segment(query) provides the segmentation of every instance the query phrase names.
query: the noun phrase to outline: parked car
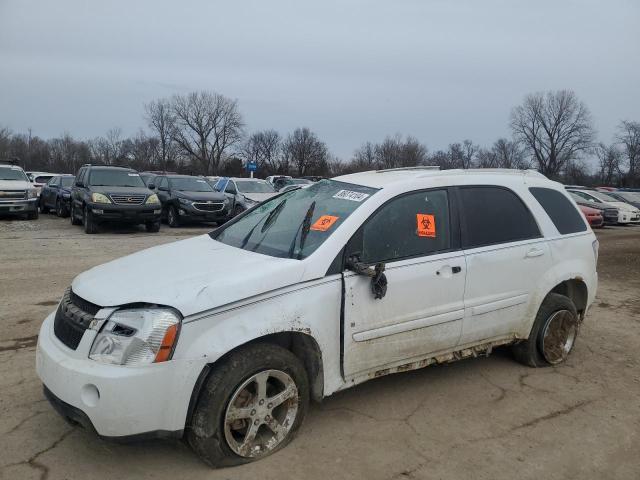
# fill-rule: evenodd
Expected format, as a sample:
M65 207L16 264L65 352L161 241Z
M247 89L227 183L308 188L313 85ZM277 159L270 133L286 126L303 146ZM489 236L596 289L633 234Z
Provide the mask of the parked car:
M39 197L41 190L53 176L57 175L57 174L45 172L36 172L30 171L32 172L27 172L27 175L37 191Z
M274 175L270 176L267 176L265 180L269 183L276 188L275 185L277 181L284 179L288 179L292 178L291 176L287 175Z
M155 177L159 176L160 175L176 175L177 173L176 172L166 171L162 171L158 170L160 171L148 171L140 172L140 176L146 185L148 186L154 182Z
M39 208L42 213L48 213L51 209L60 217L68 217L70 208L70 197L73 184L75 180L75 176L71 175L56 175L42 188L39 199Z
M71 191L70 216L72 225L84 225L85 233L92 234L97 233L99 225L105 223L134 224L144 224L148 232L158 232L160 228L160 222L162 209L158 195L152 192L144 183L138 172L130 168L103 166L86 165L80 168Z
M640 210L628 204L608 195L608 193L592 190L582 189L584 190L571 189L570 191L590 202L607 206L613 207L618 209L618 223L621 224L640 223Z
M581 207L585 207L595 209L600 211L604 221L604 225L617 225L618 223L619 213L617 208L607 205L603 203L597 203L591 200L588 200L577 194L569 190L568 192L572 199Z
M604 218L601 211L593 208L582 205L578 205L581 211L589 223L592 228L600 228L604 226Z
M38 194L36 188L30 181L23 169L17 165L0 163L0 214L25 215L29 219L38 219Z
M231 466L262 458L285 446L301 426L311 398L317 400L379 376L490 353L498 345L511 345L516 359L534 368L562 364L572 350L582 321L596 294L598 240L562 186L535 172L505 172L396 170L358 173L316 183L272 198L206 235L157 246L96 267L76 277L56 310L44 320L38 338L36 365L46 395L58 412L105 437L152 436L185 436L190 446L211 466Z
M281 179L276 181L274 185L274 189L281 191L286 187L293 186L310 185L314 183L310 180L301 178L290 178L286 179Z
M265 180L244 178L237 178L221 177L216 184L215 189L226 194L230 201L230 207L232 216L236 216L248 209L278 194L274 187Z
M182 175L167 175L165 176L158 176L154 179L156 189L162 205L163 215L170 227L176 227L185 222L211 222L222 223L230 217L230 201L225 194L214 190L204 178Z
M279 192L282 193L292 190L300 188L306 188L310 187L313 183L308 183L310 184L291 184L281 188Z
M636 208L640 208L640 192L620 191L612 191L607 193L608 195L618 200L619 201L624 202Z

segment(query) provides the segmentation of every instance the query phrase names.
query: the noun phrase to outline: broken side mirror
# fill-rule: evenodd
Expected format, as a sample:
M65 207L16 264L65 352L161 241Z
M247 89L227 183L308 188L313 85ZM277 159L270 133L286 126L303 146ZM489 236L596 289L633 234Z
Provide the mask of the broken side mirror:
M384 275L385 264L381 262L377 263L373 268L360 261L359 255L355 254L347 258L345 264L348 269L359 275L367 276L371 278L371 289L375 299L381 299L386 295L388 282L385 273Z

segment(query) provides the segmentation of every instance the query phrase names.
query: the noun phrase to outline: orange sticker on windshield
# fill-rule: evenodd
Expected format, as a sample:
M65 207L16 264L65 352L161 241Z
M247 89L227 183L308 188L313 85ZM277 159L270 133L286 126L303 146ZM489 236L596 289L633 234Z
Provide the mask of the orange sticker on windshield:
M436 238L436 227L434 215L430 214L416 214L417 226L417 235L421 237L425 237Z
M317 231L322 231L322 232L326 231L333 226L333 225L339 218L339 217L328 215L323 215L318 218L314 224L310 228L310 230Z

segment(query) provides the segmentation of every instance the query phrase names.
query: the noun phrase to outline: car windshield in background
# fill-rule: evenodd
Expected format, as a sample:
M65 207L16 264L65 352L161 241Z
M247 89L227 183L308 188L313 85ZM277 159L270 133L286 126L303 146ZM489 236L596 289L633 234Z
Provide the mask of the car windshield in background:
M0 180L11 180L28 181L28 178L22 170L15 169L9 168L0 168Z
M236 180L237 190L242 193L274 193L275 189L269 184L265 181L248 181Z
M602 192L590 192L592 195L605 202L619 202L619 199L618 199L607 194Z
M179 191L202 192L210 192L214 191L207 181L203 179L191 177L171 177L170 181L172 189Z
M616 192L617 195L622 198L628 201L635 202L640 202L640 192Z
M235 223L211 233L212 238L228 245L259 253L276 257L301 259L309 256L332 234L349 215L376 193L377 189L331 180L323 180L308 188L292 190L271 199L246 214Z
M42 184L47 183L54 177L52 176L40 176L36 177L33 183L37 183Z
M61 186L64 187L70 187L73 185L75 178L76 177L70 176L64 176L66 177L61 177Z
M146 186L138 173L120 170L103 170L95 169L90 172L89 184L93 186L107 186L130 187L144 187Z

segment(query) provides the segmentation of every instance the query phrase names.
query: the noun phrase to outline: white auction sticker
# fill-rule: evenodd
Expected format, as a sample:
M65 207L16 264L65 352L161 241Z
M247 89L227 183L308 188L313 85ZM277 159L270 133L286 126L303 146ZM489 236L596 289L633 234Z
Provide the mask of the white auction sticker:
M347 200L358 202L361 202L366 199L369 195L364 193L354 191L346 190L340 190L332 197L335 198Z
M135 177L139 176L139 174L135 173L129 173L128 176Z

